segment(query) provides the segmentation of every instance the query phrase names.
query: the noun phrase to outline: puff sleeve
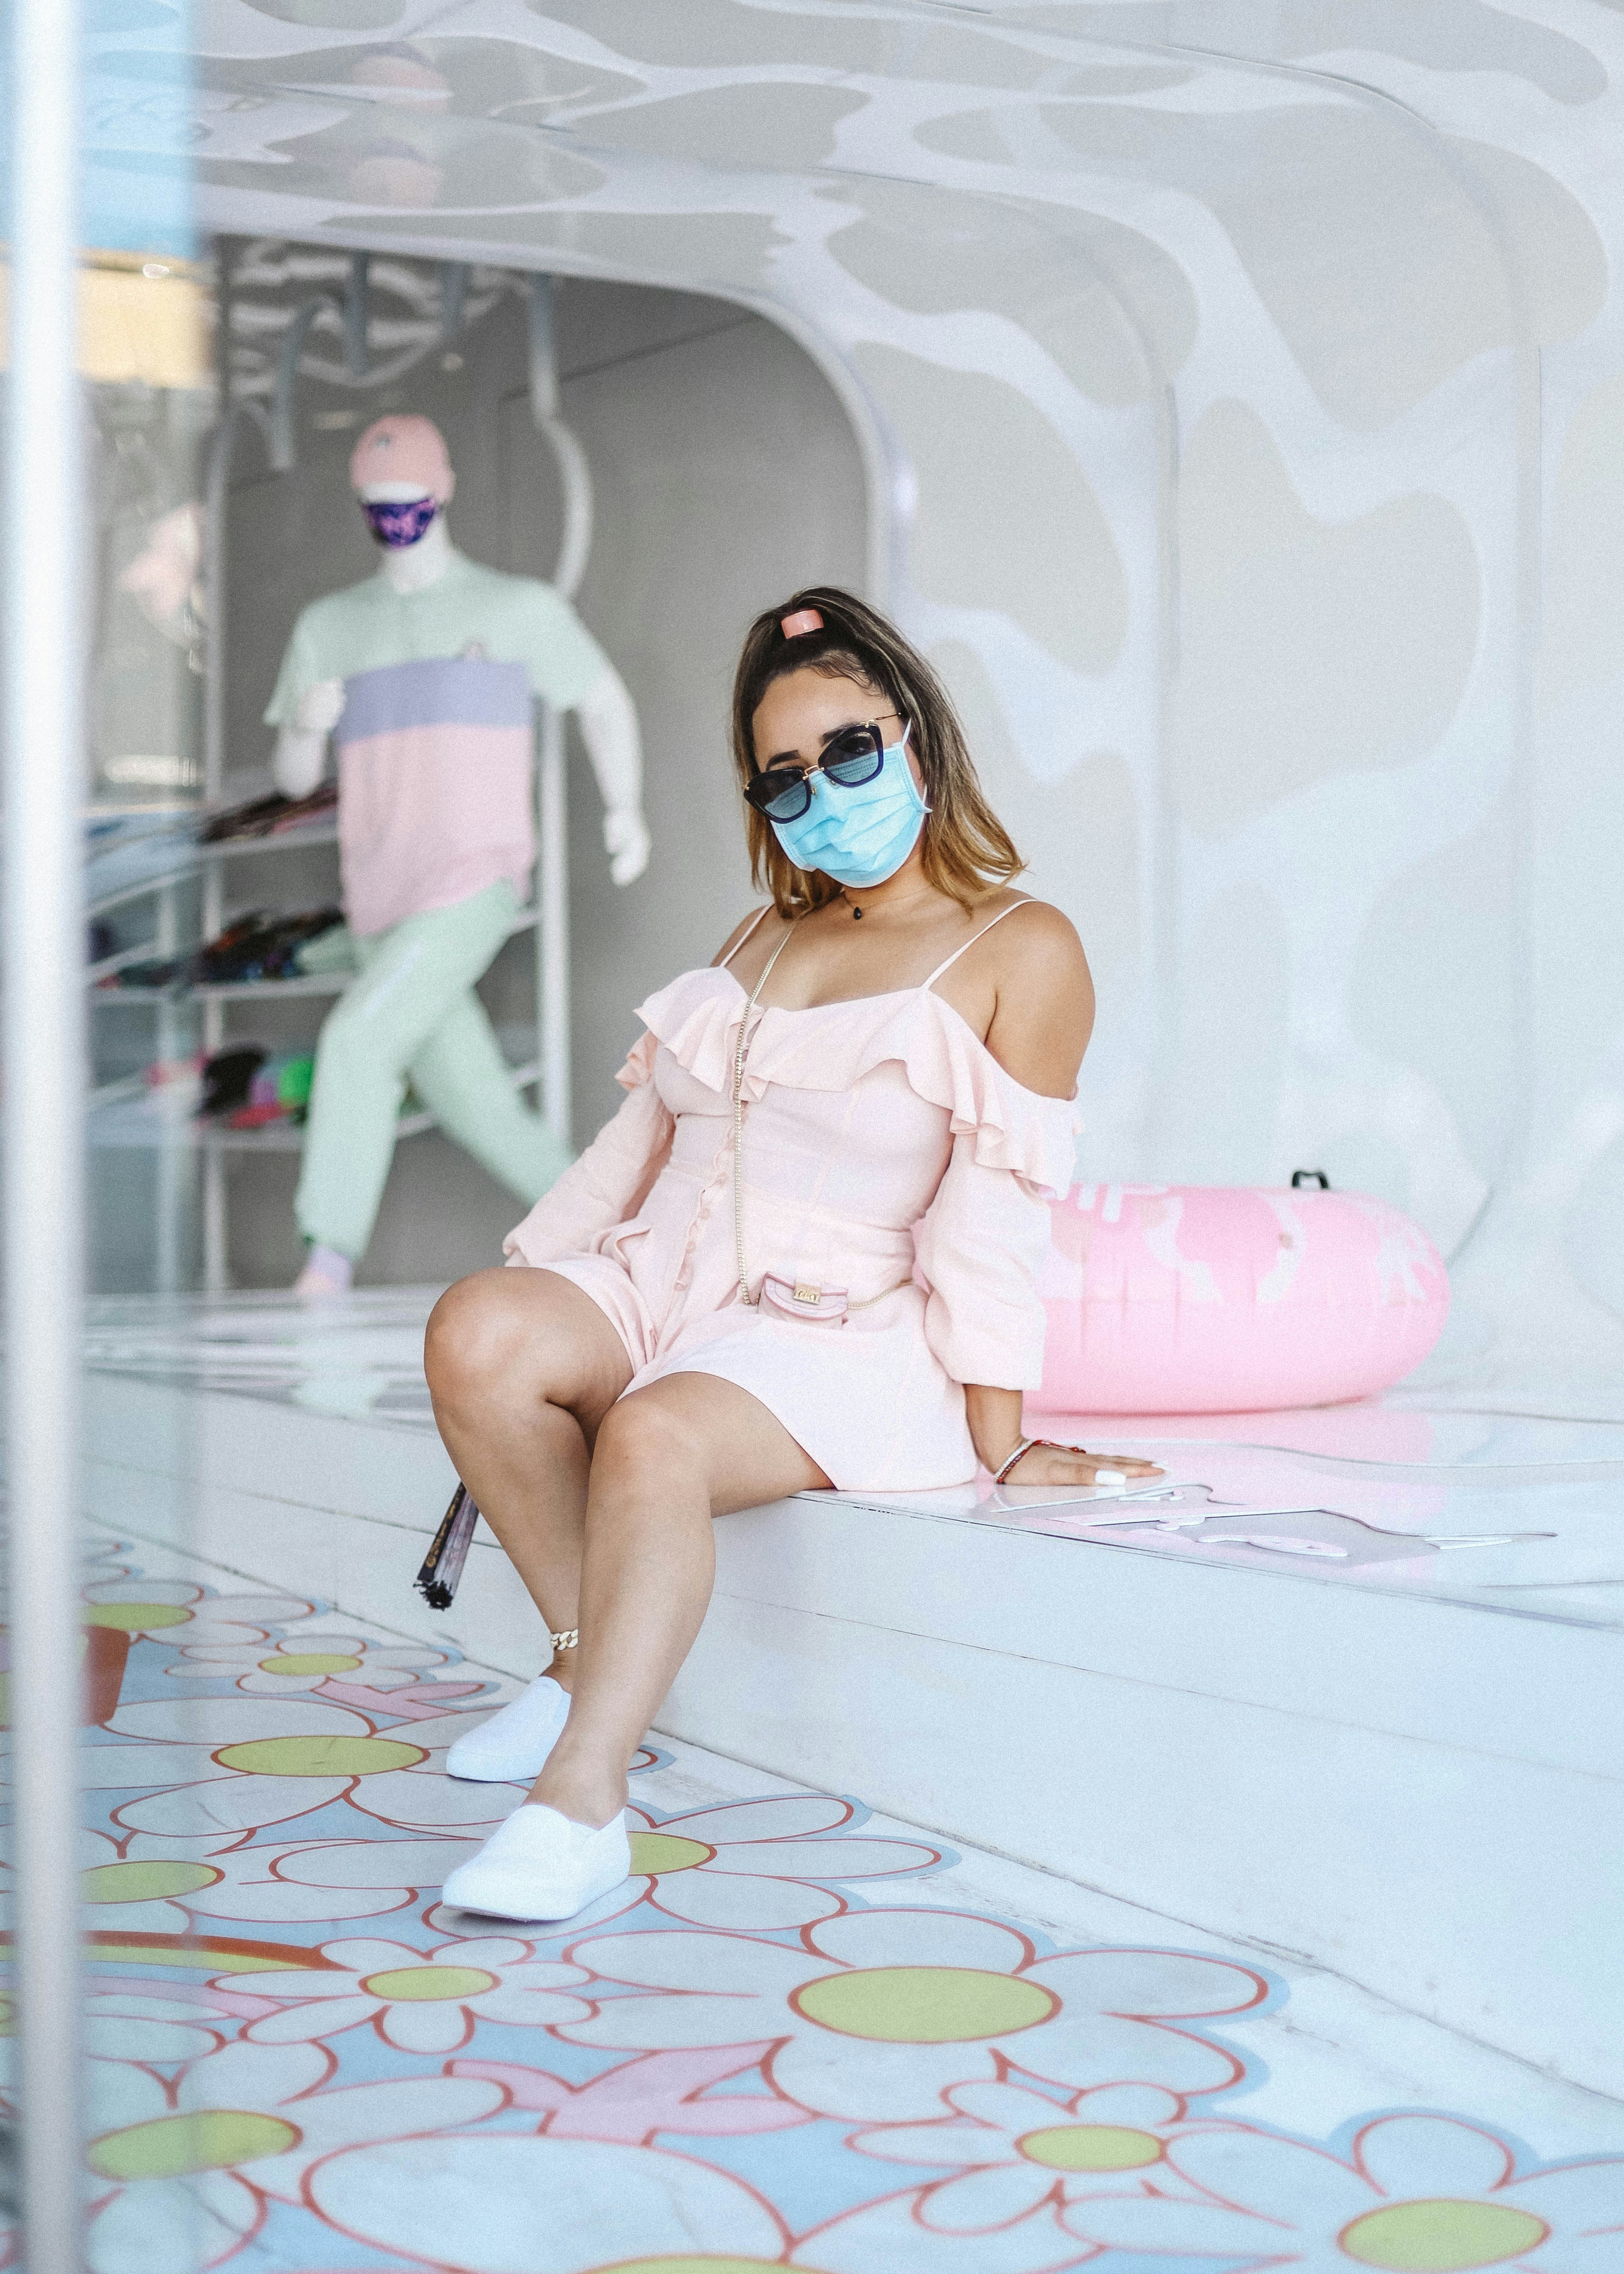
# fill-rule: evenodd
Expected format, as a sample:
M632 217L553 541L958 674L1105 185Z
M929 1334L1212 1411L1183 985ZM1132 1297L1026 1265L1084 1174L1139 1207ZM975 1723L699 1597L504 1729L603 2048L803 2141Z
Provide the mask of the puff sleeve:
M616 1078L628 1093L620 1109L502 1243L508 1265L534 1268L588 1247L598 1234L636 1214L669 1156L674 1124L651 1078L658 1038L645 1032Z
M928 1295L924 1330L929 1348L954 1382L1022 1390L1036 1389L1042 1377L1046 1317L1037 1290L1036 1272L1049 1239L1049 1209L1041 1189L1016 1171L978 1160L978 1133L961 1129L932 1203L915 1228L916 1262Z

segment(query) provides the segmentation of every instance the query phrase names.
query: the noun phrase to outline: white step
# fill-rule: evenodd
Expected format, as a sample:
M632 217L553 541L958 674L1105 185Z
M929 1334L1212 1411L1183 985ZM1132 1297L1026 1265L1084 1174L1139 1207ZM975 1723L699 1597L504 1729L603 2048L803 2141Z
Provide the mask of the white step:
M1624 1638L1616 1626L1622 1488L1617 1429L1542 1438L1536 1422L1468 1429L1462 1458L1396 1461L1316 1454L1311 1417L1281 1417L1272 1434L1296 1452L1249 1451L1188 1423L1166 1427L1157 1455L1186 1474L1252 1473L1274 1496L1356 1510L1409 1495L1437 1532L1551 1529L1553 1544L1352 1568L1294 1564L1248 1549L1226 1561L1176 1539L1079 1537L1075 1510L994 1518L969 1495L788 1500L719 1524L718 1593L701 1638L660 1716L660 1728L779 1775L859 1795L871 1806L1210 1931L1311 1957L1412 2009L1578 2083L1624 2095L1624 1751L1620 1744ZM104 1325L88 1404L91 1508L98 1518L407 1633L433 1637L521 1677L539 1664L540 1624L494 1544L477 1539L452 1612L430 1612L410 1585L455 1480L405 1382L410 1335L380 1307L300 1327L302 1374L243 1391L279 1314L261 1298L209 1306L208 1351L189 1374L174 1339L178 1314L154 1311L147 1362L128 1305L122 1344ZM390 1380L400 1419L349 1418L290 1400L366 1404L368 1371ZM241 1325L230 1390L196 1385L222 1376L222 1307Z

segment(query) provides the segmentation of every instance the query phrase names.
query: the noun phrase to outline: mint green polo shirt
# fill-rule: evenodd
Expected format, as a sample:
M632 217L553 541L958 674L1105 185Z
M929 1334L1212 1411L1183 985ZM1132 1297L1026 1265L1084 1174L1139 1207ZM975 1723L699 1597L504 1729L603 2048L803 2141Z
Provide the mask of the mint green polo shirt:
M491 662L516 662L525 666L532 694L561 711L575 707L611 667L608 658L566 598L546 582L495 569L455 553L442 576L424 591L400 595L380 573L307 605L297 621L264 720L272 727L293 726L300 697L313 684L391 665L459 657L476 645Z

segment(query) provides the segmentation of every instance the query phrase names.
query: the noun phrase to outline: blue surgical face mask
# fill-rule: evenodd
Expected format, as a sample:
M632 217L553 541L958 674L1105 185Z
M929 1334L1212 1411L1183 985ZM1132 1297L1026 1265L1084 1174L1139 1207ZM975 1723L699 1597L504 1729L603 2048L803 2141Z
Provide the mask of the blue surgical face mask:
M884 748L881 771L870 781L848 789L831 782L816 771L809 778L815 787L808 810L794 821L770 824L783 850L800 869L823 871L847 888L868 888L884 882L902 868L921 836L928 809L913 779L903 742Z
M363 509L377 544L396 550L416 545L425 535L439 510L438 501L431 496L402 501L363 501Z

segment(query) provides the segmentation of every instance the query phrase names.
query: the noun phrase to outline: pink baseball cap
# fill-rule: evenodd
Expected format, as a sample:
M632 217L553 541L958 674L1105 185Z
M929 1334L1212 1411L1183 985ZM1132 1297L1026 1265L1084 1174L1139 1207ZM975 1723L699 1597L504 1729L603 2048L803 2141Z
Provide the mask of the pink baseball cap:
M424 491L443 505L453 489L453 471L444 438L432 420L421 414L396 413L383 416L366 428L357 440L349 465L352 488L357 492L376 482L419 482Z

